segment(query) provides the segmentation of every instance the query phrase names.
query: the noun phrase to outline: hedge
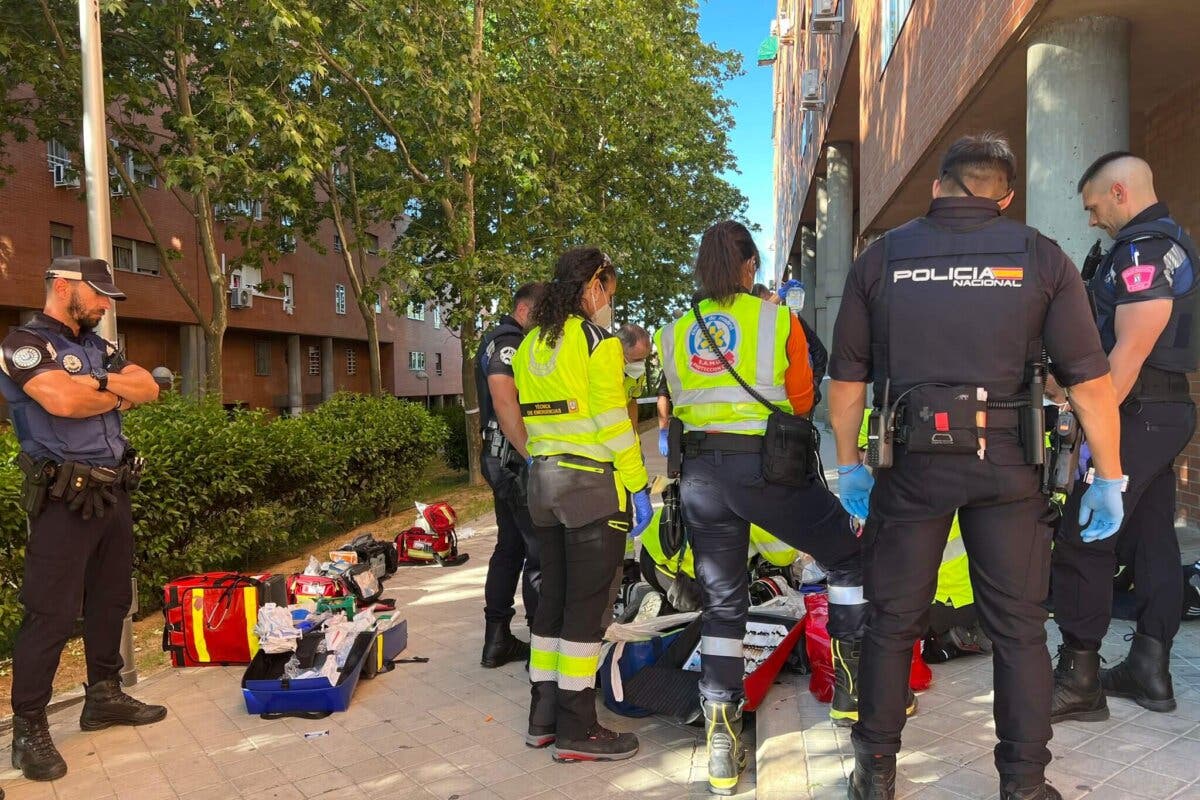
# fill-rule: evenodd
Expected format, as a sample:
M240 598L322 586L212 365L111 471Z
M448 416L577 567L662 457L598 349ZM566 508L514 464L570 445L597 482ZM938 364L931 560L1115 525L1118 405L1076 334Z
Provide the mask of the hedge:
M394 398L377 398L346 394L336 395L313 412L296 418L270 418L263 411L227 410L215 402L197 402L172 394L125 414L125 430L133 446L148 460L142 484L133 500L136 542L135 567L142 609L156 608L161 599L161 585L175 576L203 571L246 568L276 554L290 554L305 544L344 527L345 522L386 514L392 501L406 496L446 441L446 426L419 405ZM21 616L18 594L22 576L26 524L20 501L22 475L15 465L17 446L12 432L0 432L0 652L7 652Z

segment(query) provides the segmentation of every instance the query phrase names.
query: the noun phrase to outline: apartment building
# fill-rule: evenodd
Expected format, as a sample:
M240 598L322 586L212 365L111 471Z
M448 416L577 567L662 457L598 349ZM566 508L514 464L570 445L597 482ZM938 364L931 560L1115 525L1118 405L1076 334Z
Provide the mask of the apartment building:
M327 221L319 231L324 254L300 240L275 263L226 271L229 327L223 345L223 402L276 410L311 408L336 391L369 392L370 377L366 327L351 293L333 224ZM56 142L29 141L12 145L10 163L13 169L0 188L0 330L7 331L44 305L43 273L55 255L89 253L86 208L68 153ZM133 206L115 184L112 200L113 259L117 281L130 299L117 305L119 336L131 360L147 368L166 366L178 376L178 387L190 392L203 382L204 339L196 318L159 264L150 236ZM397 316L384 301L376 305L384 392L435 405L459 401L462 391L460 340L443 324L440 308L416 306ZM206 317L211 311L211 294L193 219L165 188L155 186L152 174L141 175L143 195L156 228L184 254L175 267ZM368 245L368 271L379 268L378 248L390 246L397 232L381 228ZM233 262L240 252L238 241L225 241L218 224L218 248L222 263ZM262 214L261 204L250 202L219 210L222 216Z
M855 253L884 231L926 212L941 153L959 135L984 130L1003 131L1012 141L1022 170L1009 216L1026 221L1056 240L1078 264L1102 232L1089 228L1074 187L1083 170L1097 155L1124 148L1143 155L1154 168L1159 196L1194 236L1200 233L1200 77L1200 5L1193 0L780 0L759 63L774 66L775 90L776 279L788 271L806 282L809 320L828 344L846 275ZM1180 508L1189 523L1200 522L1200 443L1193 441L1179 461Z

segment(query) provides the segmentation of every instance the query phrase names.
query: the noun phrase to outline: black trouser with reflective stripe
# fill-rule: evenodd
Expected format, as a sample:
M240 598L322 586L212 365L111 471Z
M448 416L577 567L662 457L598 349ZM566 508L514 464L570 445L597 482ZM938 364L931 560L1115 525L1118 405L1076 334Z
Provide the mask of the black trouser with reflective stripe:
M1036 783L1049 760L1051 675L1045 628L1052 517L1047 500L1040 492L1039 468L1019 464L999 466L971 455L939 456L897 452L895 467L877 471L869 518L863 533L865 590L870 603L858 677L859 718L852 735L857 753L889 755L899 753L905 719L912 646L926 632L939 568L953 518L957 508L980 622L993 643L994 715L999 743L995 749L995 764L1002 775ZM1016 445L1006 450L1012 462L1021 460Z
M131 576L134 545L129 493L123 488L113 488L118 502L107 509L104 516L84 521L79 513L69 510L65 502L49 500L41 514L29 523L30 534L25 554L24 577L20 595L25 612L13 652L12 708L15 714L30 714L42 711L51 699L53 682L63 648L73 632L82 608L84 645L89 683L118 678L123 665L120 652L122 625L132 603Z
M515 614L513 602L517 584L521 582L526 619L530 624L536 613L540 582L540 566L537 541L528 509L516 484L518 476L501 465L500 461L484 452L481 461L481 472L493 491L497 526L497 538L494 550L489 562L484 592L485 604L485 619L489 622L508 622Z
M862 598L860 545L850 520L837 498L822 484L816 482L803 489L765 482L762 476L761 454L742 452L704 451L684 459L681 481L681 498L684 520L691 537L697 576L703 594L701 695L710 700L738 702L744 697L742 645L749 606L747 559L751 522L789 545L811 555L828 570L830 590L829 634L840 639L859 636L866 608Z
M1113 537L1090 543L1081 542L1078 518L1081 498L1088 485L1079 483L1070 498L1056 536L1053 558L1052 592L1056 622L1062 631L1065 642L1079 649L1098 650L1111 618L1114 573L1117 562L1132 567L1137 608L1137 631L1169 644L1180 627L1183 588L1179 577L1181 556L1174 525L1177 480L1172 464L1190 440L1196 428L1196 409L1192 403L1171 402L1157 403L1130 401L1121 406L1121 462L1131 481L1123 497L1125 515L1122 527Z

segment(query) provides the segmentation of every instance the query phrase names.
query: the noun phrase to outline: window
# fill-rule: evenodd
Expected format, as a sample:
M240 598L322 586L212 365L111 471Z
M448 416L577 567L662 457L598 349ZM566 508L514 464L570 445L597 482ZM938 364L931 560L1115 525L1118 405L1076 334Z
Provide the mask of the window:
M310 345L308 349L308 375L313 376L320 375L321 371L321 358L319 346L312 346Z
M290 313L294 312L294 275L289 273L282 273L283 293L283 302L285 312Z
M357 351L351 346L346 347L346 369L347 375L352 376L356 375L357 371Z
M334 234L333 239L333 251L336 253L342 253L343 250L341 237L337 234Z
M897 40L911 9L913 0L883 0L881 12L881 72L885 69L889 60Z
M441 315L440 306L434 304L433 311L433 325L435 329L441 328Z
M47 144L47 157L49 170L52 174L53 183L54 187L76 187L80 185L78 173L74 171L70 155L66 147L60 141L51 139Z
M420 321L424 321L425 317L425 308L423 304L413 302L409 304L407 311L407 317L410 319Z
M379 253L380 247L379 237L375 234L367 233L365 236L365 242L366 252L370 254L375 255Z
M280 218L280 226L286 230L280 235L279 246L279 250L283 253L292 253L296 251L297 245L297 240L295 234L290 231L294 224L292 217L288 215L282 215Z
M442 353L435 353L435 373L439 376L443 375L443 368Z
M409 351L409 369L412 371L424 370L426 365L426 354L423 352L417 352Z
M269 376L271 373L271 344L269 340L259 340L254 343L255 359L255 372L256 376Z
M52 258L71 255L73 252L73 230L71 226L51 222L50 227L51 253Z
M383 309L386 299L383 290L377 293L374 305L374 310L377 315L383 313Z
M159 259L157 250L152 244L119 237L113 237L112 247L113 251L113 267L118 270L154 275L159 274Z
M262 220L262 201L239 200L226 204L219 204L214 207L214 214L218 219L227 220L235 216L242 216L258 220Z
M344 285L340 284L335 284L335 312L342 315L346 314L346 290Z

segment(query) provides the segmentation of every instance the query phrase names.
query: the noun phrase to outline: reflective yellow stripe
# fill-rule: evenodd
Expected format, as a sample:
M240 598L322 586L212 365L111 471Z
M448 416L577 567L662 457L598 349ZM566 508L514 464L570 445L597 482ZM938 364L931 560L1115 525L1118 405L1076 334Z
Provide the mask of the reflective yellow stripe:
M383 672L384 660L383 650L384 644L384 638L382 634L377 635L376 648L376 672Z
M531 648L530 663L531 670L541 670L546 672L555 673L558 671L559 654L555 651L545 651Z
M594 678L599 662L598 656L573 656L560 653L558 659L558 671L561 676L574 677Z
M259 649L259 640L255 632L258 613L258 591L257 587L252 586L243 588L243 599L250 658L254 658Z
M613 475L618 504L618 511L622 513L626 512L628 501L627 493L619 474L614 469Z
M564 461L556 461L555 466L593 473L599 474L603 474L605 470L602 468L576 464Z
M207 647L204 632L205 625L204 608L204 595L202 591L191 593L190 598L192 626L191 627L193 646L196 652L198 662L207 662L211 660Z

